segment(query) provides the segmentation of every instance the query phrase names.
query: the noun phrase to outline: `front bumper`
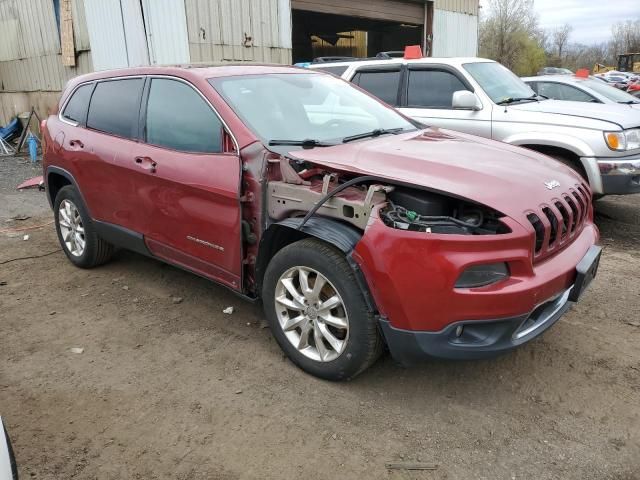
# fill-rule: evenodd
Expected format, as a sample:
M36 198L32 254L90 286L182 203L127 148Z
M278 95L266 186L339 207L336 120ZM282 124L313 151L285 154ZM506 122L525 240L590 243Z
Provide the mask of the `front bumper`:
M640 193L640 156L636 155L635 156L619 158L596 158L602 181L602 194L625 194Z
M528 314L505 319L480 321L476 320L456 322L437 332L419 332L394 328L387 320L381 318L379 323L392 357L401 364L409 366L427 358L439 358L457 360L468 360L489 358L511 350L534 339L552 326L573 305L569 300L570 288L557 296L541 304Z

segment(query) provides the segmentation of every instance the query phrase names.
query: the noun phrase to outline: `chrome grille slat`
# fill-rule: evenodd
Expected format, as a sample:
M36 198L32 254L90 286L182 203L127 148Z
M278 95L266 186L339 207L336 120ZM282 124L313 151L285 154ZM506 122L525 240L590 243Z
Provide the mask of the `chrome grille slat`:
M591 193L589 187L581 183L573 186L567 191L560 193L547 203L543 204L536 210L526 212L527 218L535 231L534 261L538 261L548 257L574 240L583 229L588 218L591 206Z

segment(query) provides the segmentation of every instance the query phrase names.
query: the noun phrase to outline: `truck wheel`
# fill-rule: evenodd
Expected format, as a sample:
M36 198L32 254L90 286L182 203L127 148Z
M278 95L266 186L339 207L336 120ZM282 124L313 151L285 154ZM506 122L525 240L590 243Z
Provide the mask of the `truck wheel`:
M68 185L60 189L54 203L55 224L58 238L64 252L70 261L75 265L82 268L91 268L107 262L113 254L113 246L98 236L80 196L73 186Z
M334 381L351 379L373 364L382 351L382 342L373 313L369 311L352 270L341 252L316 239L305 239L286 246L275 255L268 265L263 282L263 305L272 333L282 349L299 368L315 376Z

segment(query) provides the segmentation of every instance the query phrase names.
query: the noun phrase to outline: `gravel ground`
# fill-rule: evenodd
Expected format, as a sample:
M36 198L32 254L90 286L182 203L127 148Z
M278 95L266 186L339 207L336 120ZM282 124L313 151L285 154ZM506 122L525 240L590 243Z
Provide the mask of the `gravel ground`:
M295 479L299 478L466 479L640 479L640 285L640 196L603 199L597 203L597 217L605 250L598 276L583 299L546 335L512 353L493 360L478 362L430 362L412 369L401 369L387 356L355 381L340 384L328 383L306 375L285 359L263 324L260 306L246 303L228 291L195 276L132 253L120 252L109 265L90 271L74 268L59 250L52 224L25 232L6 231L50 222L52 217L42 192L14 192L15 184L40 173L22 159L0 158L0 411L12 436L22 478L59 479ZM433 471L386 470L385 462L417 462L433 465ZM226 306L235 306L234 315L221 314ZM25 220L8 220L17 215L30 216ZM70 352L73 347L85 349L80 355Z

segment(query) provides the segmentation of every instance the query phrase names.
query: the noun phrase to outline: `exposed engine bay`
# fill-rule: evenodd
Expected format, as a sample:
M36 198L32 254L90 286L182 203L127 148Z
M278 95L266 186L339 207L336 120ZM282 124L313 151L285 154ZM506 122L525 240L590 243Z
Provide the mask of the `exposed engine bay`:
M388 183L369 177L356 177L304 164L298 165L281 156L279 160L281 179L268 182L268 216L277 221L293 217L303 217L311 213L345 221L362 230L366 228L373 207L379 206L381 219L388 227L410 231L439 234L486 235L509 233L510 229L499 220L503 215L487 207L426 190Z

